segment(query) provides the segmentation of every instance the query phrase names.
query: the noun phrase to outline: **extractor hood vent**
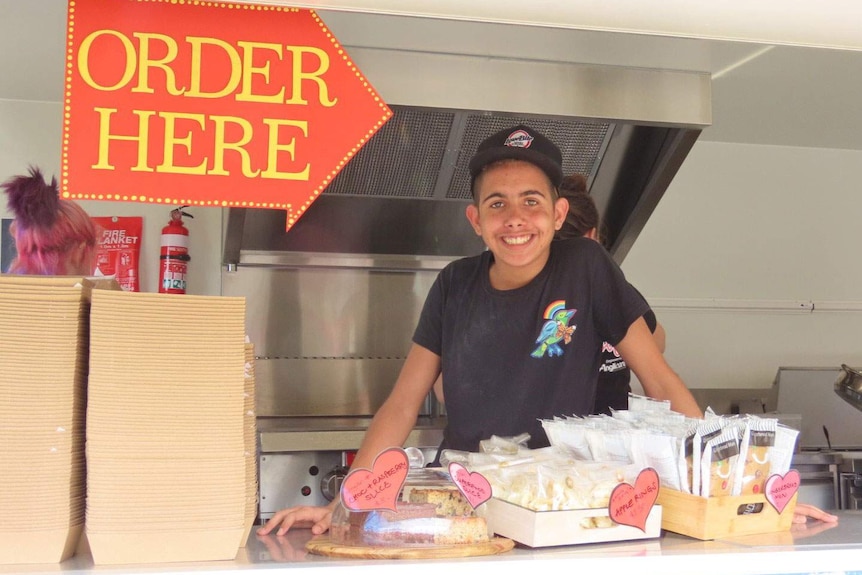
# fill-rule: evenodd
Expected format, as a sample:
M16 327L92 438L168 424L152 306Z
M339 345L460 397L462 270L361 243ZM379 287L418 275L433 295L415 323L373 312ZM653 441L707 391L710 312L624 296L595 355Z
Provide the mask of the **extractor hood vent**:
M468 163L481 141L489 135L509 126L524 123L534 127L560 146L564 160L563 165L564 173L578 172L590 177L605 147L611 124L604 122L590 122L569 118L561 119L476 112L438 110L392 105L393 116L342 170L325 191L325 195L471 200Z
M455 115L453 112L391 107L393 116L358 152L324 191L323 195L392 197L407 198L433 198L441 168L447 155L447 146Z

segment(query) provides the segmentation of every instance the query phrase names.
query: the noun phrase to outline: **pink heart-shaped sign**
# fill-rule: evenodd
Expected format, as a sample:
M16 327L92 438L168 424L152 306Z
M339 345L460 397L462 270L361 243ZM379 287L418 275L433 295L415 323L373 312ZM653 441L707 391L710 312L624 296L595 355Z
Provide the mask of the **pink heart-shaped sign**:
M798 491L800 484L800 476L798 471L791 469L785 475L775 474L769 477L765 484L765 495L768 502L781 514L794 495Z
M449 465L448 469L450 476L455 484L474 509L492 497L492 489L490 483L484 476L477 472L470 473L463 465L454 462Z
M627 483L622 483L616 486L611 494L608 509L610 517L615 523L636 527L645 532L646 522L659 493L659 476L654 468L645 468L639 473L634 486Z
M345 478L341 487L341 501L349 509L355 511L367 511L381 509L397 511L396 502L401 489L406 479L409 467L407 454L402 448L390 448L380 453L375 459L371 470L360 468L351 471Z

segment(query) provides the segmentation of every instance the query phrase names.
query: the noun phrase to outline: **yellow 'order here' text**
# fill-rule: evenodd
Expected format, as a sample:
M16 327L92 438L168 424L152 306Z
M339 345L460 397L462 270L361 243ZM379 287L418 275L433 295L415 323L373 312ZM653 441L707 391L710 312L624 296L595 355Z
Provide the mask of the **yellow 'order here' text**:
M98 92L127 91L140 94L164 94L180 98L226 99L244 103L308 106L307 93L316 93L315 106L330 108L337 105L338 98L332 97L325 76L330 66L329 55L321 48L248 41L229 42L216 38L188 36L181 42L164 34L136 32L129 36L116 30L102 29L88 34L81 42L77 57L77 69L83 82ZM287 171L278 159L287 157L292 163L296 156L297 137L308 138L308 121L280 118L263 118L253 123L235 113L222 115L150 110L120 110L114 107L93 107L99 122L98 158L92 169L115 170L110 158L111 143L126 142L138 146L132 171L202 175L231 175L225 159L228 154L236 154L243 177L290 180L309 180L309 164ZM157 163L148 156L150 133L163 135L161 163ZM91 59L105 49L120 50L121 57L113 64ZM253 158L250 143L264 137L267 143L265 152ZM137 131L121 133L114 126L122 119L127 126L131 113Z
M95 111L100 116L98 160L93 169L114 170L109 158L110 141L127 141L137 144L136 162L131 171L205 175L231 175L224 165L226 152L235 152L240 156L242 175L249 178L283 179L288 180L309 180L309 164L299 171L287 172L277 170L279 153L287 153L292 160L295 155L296 137L282 139L281 132L300 129L303 136L307 137L308 123L304 121L266 118L262 120L267 132L266 169L255 168L250 154L246 147L252 140L255 130L249 121L241 117L143 110L132 110L138 121L137 133L123 135L111 133L111 117L118 109L96 107ZM201 146L193 146L193 136L197 133L201 138L209 128L212 132L208 153L198 165L189 166L175 161L175 148L180 147L189 155ZM150 121L161 122L164 135L163 162L155 167L150 165L148 154ZM242 136L227 142L226 133L229 125L238 127Z
M104 29L92 32L83 39L78 52L77 67L83 81L94 89L102 91L116 91L127 87L134 81L129 91L136 93L154 93L152 70L160 70L164 76L164 91L173 96L216 99L227 97L232 94L235 101L282 104L305 105L309 102L303 95L303 83L310 83L317 87L318 103L325 108L337 105L337 98L329 97L329 88L323 76L330 68L329 56L324 50L311 46L295 46L261 42L238 41L235 46L223 40L214 38L187 36L184 40L188 47L189 69L188 76L181 85L174 67L181 48L175 38L161 34L136 32L131 35L138 40L138 46L127 36L116 30ZM92 45L104 35L118 40L125 56L122 70L113 71L116 78L111 84L102 84L93 77L90 62ZM216 78L222 85L216 89L204 90L202 80L205 68L210 76L228 67L204 66L205 54L204 47L209 47L209 58L215 58L213 50L220 51L230 62L229 71ZM306 55L315 56L318 64L315 70L303 70L303 63L309 60ZM290 66L279 66L285 54L289 55ZM153 58L152 53L164 53L163 57ZM284 74L273 74L274 65Z

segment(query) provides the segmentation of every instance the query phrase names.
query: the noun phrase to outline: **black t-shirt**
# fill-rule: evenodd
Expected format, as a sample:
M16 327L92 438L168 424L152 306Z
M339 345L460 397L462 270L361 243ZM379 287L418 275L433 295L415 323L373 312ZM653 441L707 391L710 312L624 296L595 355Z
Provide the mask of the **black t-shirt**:
M595 403L593 413L598 414L610 414L612 410L624 410L628 408L628 395L631 391L631 371L612 344L605 342L602 345L602 357L599 372ZM652 310L648 310L643 316L651 332L655 332L657 325L657 318Z
M429 292L412 341L441 356L448 422L442 447L476 452L480 441L493 435L511 436L526 432L531 434L530 448L549 444L538 420L567 415L586 415L593 411L602 341L615 345L624 337L631 323L648 311L646 300L625 280L622 271L599 244L585 237L553 242L547 265L527 286L503 292L490 287L489 270L494 256L489 252L454 262L443 269Z

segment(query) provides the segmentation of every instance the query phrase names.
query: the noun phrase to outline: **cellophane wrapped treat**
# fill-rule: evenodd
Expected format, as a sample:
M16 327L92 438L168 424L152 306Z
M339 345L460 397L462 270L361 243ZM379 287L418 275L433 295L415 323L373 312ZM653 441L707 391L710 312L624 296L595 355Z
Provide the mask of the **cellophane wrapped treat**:
M634 483L641 468L629 462L610 461L602 462L576 460L567 450L554 447L530 449L522 445L517 451L495 449L489 453L475 453L451 451L444 451L440 460L447 463L456 462L462 464L472 472L480 472L491 484L494 497L533 511L556 511L607 508L613 488L623 482ZM587 529L610 527L614 525L608 516L583 517L581 527Z
M563 450L575 460L630 463L639 468L651 467L658 473L663 487L704 497L762 493L769 475L786 473L789 468L798 431L780 424L777 419L753 415L717 415L708 407L704 419L692 419L670 410L667 402L647 401L630 394L629 410L613 411L611 415L593 415L582 417L558 417L541 422L552 446Z

